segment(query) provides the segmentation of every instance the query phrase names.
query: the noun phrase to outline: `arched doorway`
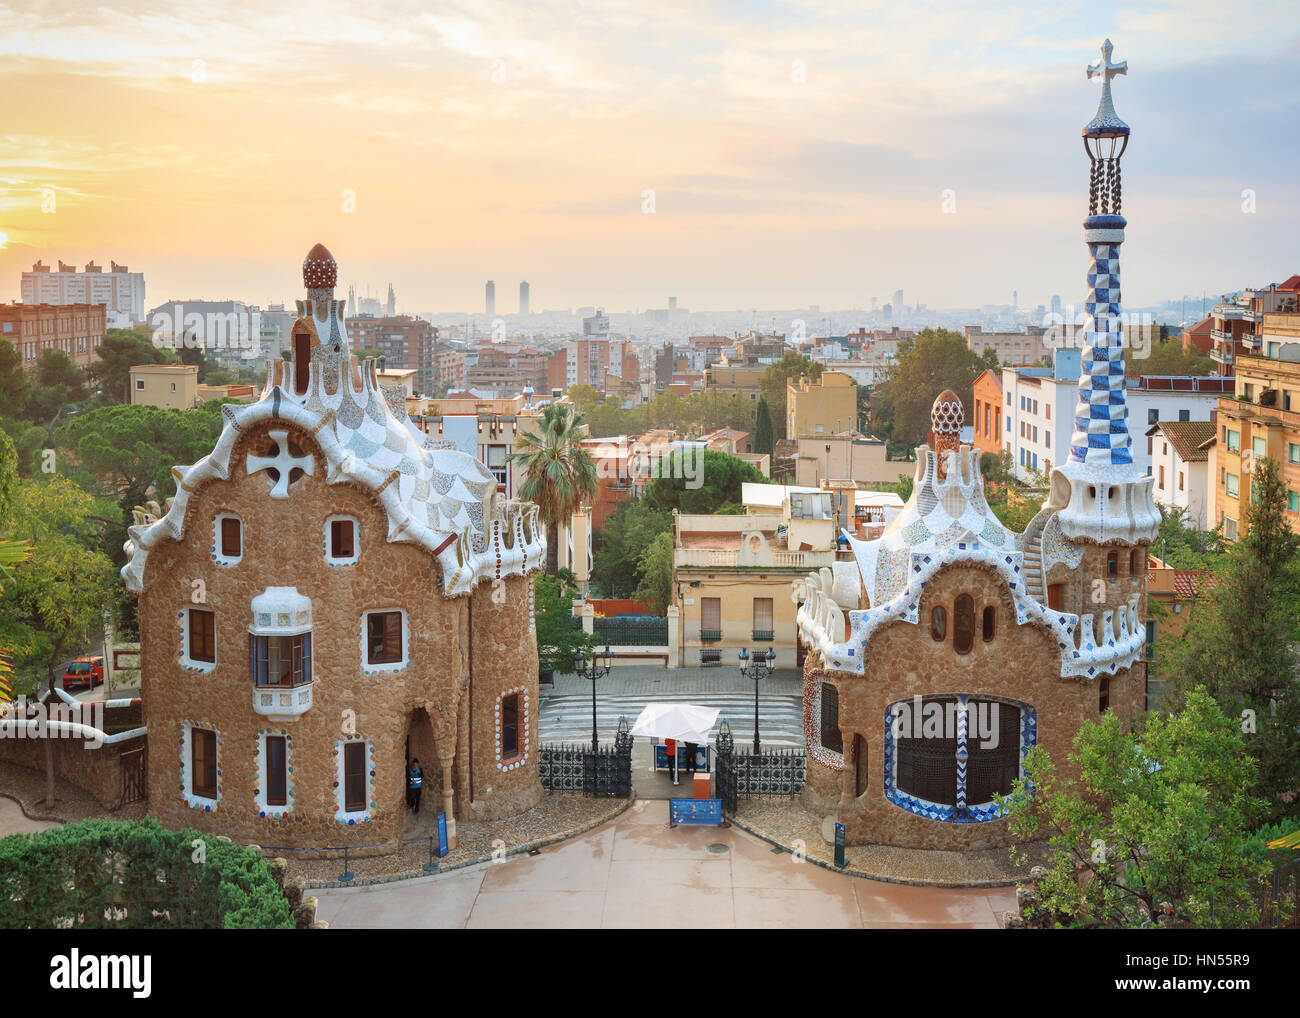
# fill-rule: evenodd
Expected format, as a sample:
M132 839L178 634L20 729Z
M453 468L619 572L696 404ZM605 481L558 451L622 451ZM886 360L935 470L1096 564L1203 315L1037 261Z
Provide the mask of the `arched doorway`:
M408 715L406 730L405 753L401 793L403 803L407 802L407 776L413 761L418 760L423 773L422 792L418 816L408 805L406 813L406 829L409 836L414 831L426 834L436 830L436 817L443 807L441 789L442 783L441 768L438 757L436 740L431 719L425 707L416 707Z

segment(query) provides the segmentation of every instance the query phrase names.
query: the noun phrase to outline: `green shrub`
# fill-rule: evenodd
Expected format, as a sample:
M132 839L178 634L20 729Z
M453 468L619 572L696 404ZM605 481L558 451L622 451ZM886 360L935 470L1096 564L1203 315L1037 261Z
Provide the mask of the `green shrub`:
M261 854L195 831L165 829L153 818L135 821L96 818L34 834L19 834L0 839L0 929L75 928L294 928L290 907Z

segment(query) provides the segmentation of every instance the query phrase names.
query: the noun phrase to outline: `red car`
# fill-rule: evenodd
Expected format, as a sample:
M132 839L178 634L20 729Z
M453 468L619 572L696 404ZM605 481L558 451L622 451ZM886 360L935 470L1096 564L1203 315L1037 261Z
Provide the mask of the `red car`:
M104 681L104 657L79 657L70 663L62 678L62 686L66 692L74 689L93 688L102 685Z

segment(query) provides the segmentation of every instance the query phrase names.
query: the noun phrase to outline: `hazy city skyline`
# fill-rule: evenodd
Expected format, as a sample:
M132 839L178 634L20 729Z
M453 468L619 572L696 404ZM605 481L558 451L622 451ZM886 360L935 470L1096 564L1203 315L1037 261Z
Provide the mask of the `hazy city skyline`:
M870 10L821 4L607 5L599 19L556 3L519 7L493 2L433 13L395 3L372 4L364 18L332 3L255 10L217 2L199 27L187 6L0 9L1 73L12 102L0 146L0 299L18 299L20 274L36 261L118 261L146 274L149 302L204 297L271 303L298 293L293 266L319 240L339 258L341 279L393 282L402 311L481 309L486 278L511 289L500 312L513 313L518 281L530 281L533 307L665 308L670 294L685 308L864 307L902 287L909 302L945 308L1011 301L1082 300L1080 153L1069 142L1094 111L1098 89L1083 74L1107 34L1131 71L1115 85L1116 107L1137 133L1125 161L1125 303L1136 307L1183 292L1268 284L1293 259L1300 209L1294 190L1297 30L1287 4L1068 4L1064 15L1027 6L995 17L964 4L939 4L922 19L893 5Z

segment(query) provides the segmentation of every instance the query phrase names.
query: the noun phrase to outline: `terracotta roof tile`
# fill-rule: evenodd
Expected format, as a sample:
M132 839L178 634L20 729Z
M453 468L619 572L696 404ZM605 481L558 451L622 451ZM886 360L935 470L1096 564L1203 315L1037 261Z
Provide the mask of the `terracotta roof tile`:
M1207 443L1215 437L1216 429L1213 422L1205 421L1163 421L1154 426L1148 433L1161 432L1174 447L1179 457L1185 462L1205 462L1208 458Z

